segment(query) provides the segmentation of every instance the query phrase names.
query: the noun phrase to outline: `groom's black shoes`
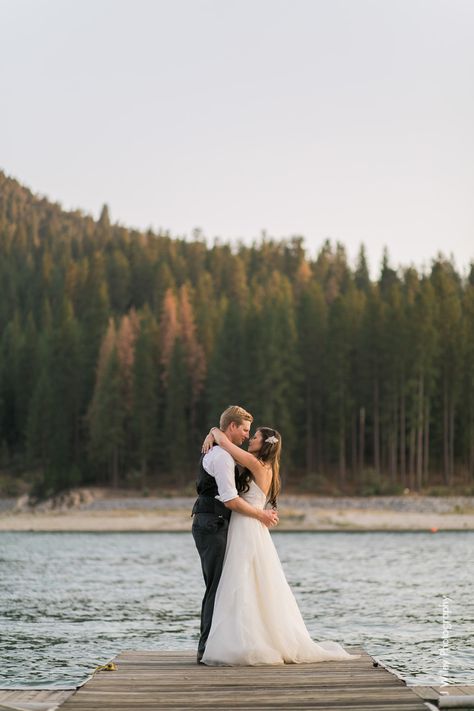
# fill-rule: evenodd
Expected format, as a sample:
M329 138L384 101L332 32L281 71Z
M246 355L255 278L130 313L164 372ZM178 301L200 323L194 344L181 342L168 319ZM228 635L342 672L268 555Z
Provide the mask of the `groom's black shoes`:
M196 660L197 664L200 664L203 656L203 653L199 652L198 651Z

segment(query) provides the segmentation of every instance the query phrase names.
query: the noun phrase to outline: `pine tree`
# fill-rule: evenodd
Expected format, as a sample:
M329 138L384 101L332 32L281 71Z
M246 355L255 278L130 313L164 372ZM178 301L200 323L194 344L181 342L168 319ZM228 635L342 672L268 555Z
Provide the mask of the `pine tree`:
M460 419L462 425L462 437L464 460L469 482L474 482L474 370L473 366L474 360L474 280L467 285L463 300L463 387L462 412Z
M412 486L414 482L417 489L421 489L427 481L430 449L429 444L431 400L435 376L435 362L437 347L437 336L434 322L436 314L435 307L434 291L430 282L426 279L421 282L420 287L413 306L411 323L412 381L412 420L415 433L415 465L413 473Z
M328 415L332 424L333 435L329 444L336 457L340 485L344 486L346 482L347 466L347 445L350 428L350 415L352 408L350 385L351 340L351 329L349 303L346 296L340 295L331 305L328 316L328 351L331 355L327 365L328 391L327 395L328 407Z
M48 368L44 366L37 381L30 401L26 428L27 458L27 465L35 470L39 469L39 476L35 483L35 495L46 496L53 494L56 488L56 478L50 469L50 440L54 427L54 409L52 380Z
M206 425L215 425L218 414L230 405L245 402L249 394L246 387L248 370L252 361L252 357L247 347L247 324L245 315L235 300L226 300L222 305L223 314L220 323L217 328L217 335L214 350L210 360L206 388L208 420ZM252 407L252 401L247 404L248 409Z
M260 424L276 428L285 435L285 456L283 464L289 461L294 453L299 434L295 422L295 414L300 406L299 398L301 371L298 350L294 305L289 281L278 273L274 272L267 287L266 297L261 304L257 304L253 312L254 329L252 335L248 335L248 345L245 359L241 359L240 366L250 368L250 385L247 398L250 410Z
M131 279L129 262L126 255L117 248L114 249L107 262L107 285L111 308L118 313L122 313L129 307L131 302L130 295L130 285Z
M327 329L327 309L321 286L316 282L310 281L301 292L298 305L297 328L299 339L299 350L303 373L302 383L303 387L302 399L305 403L305 463L307 474L316 471L323 473L323 423L324 409L323 402Z
M2 365L1 371L2 379L0 388L2 409L0 420L2 428L2 440L6 441L9 448L14 450L22 435L22 416L16 388L19 381L19 365L23 343L21 320L19 310L16 310L12 319L8 324L2 336L0 347L0 361Z
M238 402L254 413L257 423L273 424L283 432L285 457L290 473L339 473L341 490L396 492L401 487L424 489L442 482L449 486L472 486L474 463L474 347L472 343L474 265L466 279L440 254L427 275L413 267L393 269L385 249L378 281L371 283L365 249L362 244L354 270L349 267L344 246L326 241L314 259L306 252L301 236L278 241L263 233L259 243L231 246L217 241L209 250L198 231L192 241L173 239L169 233L137 232L112 223L106 205L97 221L79 211L67 212L0 174L0 459L9 474L20 472L41 494L82 481L95 482L106 479L123 483L134 469L183 482L195 460L201 435L227 405Z
M158 326L150 310L146 308L140 317L140 328L135 345L135 356L133 366L133 410L131 419L139 464L143 480L144 482L153 462L156 462L158 445L159 375L159 348Z
M114 488L118 487L121 476L121 458L123 454L126 411L122 398L122 386L119 359L115 344L109 356L104 362L102 371L98 375L96 386L88 415L90 430L90 438L89 449L91 461L98 467L107 466L109 481Z
M38 335L35 322L30 311L27 318L20 349L18 356L16 373L17 379L15 385L19 433L19 438L22 446L26 445L26 434L29 404L33 395L35 384L38 377L40 368L38 346Z
M363 292L368 293L370 289L370 278L368 265L365 245L361 244L358 255L354 278L356 287Z
M439 360L440 390L442 400L443 442L443 456L444 478L446 486L453 486L455 473L454 466L455 431L456 413L460 393L461 377L461 348L462 330L460 293L458 281L451 264L441 260L434 263L431 275L431 281L438 295L437 329L440 340Z
M62 303L57 323L53 329L50 343L49 366L54 376L51 381L52 397L52 430L50 434L48 459L54 478L55 487L59 489L79 483L81 474L78 469L80 426L79 420L83 385L82 373L83 369L80 328L74 315L71 303L65 298Z
M206 373L206 361L203 347L198 340L194 316L190 299L189 290L187 285L183 285L180 290L179 301L180 334L183 344L184 353L188 371L188 378L190 383L189 404L190 422L189 420L191 441L197 443L197 407L200 395L203 389Z
M163 446L164 464L167 471L173 474L175 480L180 487L184 486L191 463L191 452L188 445L189 417L187 394L189 386L188 375L186 371L184 347L179 337L174 343L168 368L164 402L163 425ZM196 461L199 455L195 452Z
M160 324L161 344L161 350L162 378L166 385L168 378L171 365L175 342L180 337L180 327L178 313L178 307L176 297L173 291L170 289L166 292L163 304Z
M362 326L364 333L364 342L366 351L367 386L365 408L367 425L371 427L372 453L372 462L376 478L379 479L381 471L381 411L380 407L382 372L382 363L383 353L382 349L383 337L384 307L378 287L372 287L367 299Z
M84 337L83 346L84 368L84 395L81 407L82 412L85 413L92 398L95 381L95 372L101 341L108 322L110 308L107 284L106 285L105 269L102 256L94 253L90 258L85 260L84 269L83 285L78 294L77 312L79 316Z

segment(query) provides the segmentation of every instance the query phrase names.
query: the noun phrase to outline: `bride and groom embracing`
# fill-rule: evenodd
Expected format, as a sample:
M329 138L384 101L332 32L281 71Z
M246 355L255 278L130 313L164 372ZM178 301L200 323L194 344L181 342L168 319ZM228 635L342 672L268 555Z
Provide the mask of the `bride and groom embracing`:
M288 584L269 531L278 521L276 499L280 489L279 466L282 439L278 431L268 427L258 427L249 442L248 452L239 447L249 436L253 417L243 407L231 406L222 413L219 428L212 428L203 443L197 483L198 497L194 505L192 532L200 558L206 588L201 608L201 625L197 662L209 665L255 665L316 662L359 658L346 652L340 644L330 641L315 643L309 635L293 594Z

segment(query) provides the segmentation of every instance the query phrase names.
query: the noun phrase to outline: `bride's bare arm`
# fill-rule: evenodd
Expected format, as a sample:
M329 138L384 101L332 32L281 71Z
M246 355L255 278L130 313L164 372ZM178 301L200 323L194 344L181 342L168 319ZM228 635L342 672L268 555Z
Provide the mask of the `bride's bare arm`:
M217 444L227 451L237 463L249 469L253 474L257 474L261 473L263 466L259 460L252 454L242 449L230 441L226 434L216 427L213 427L209 433Z

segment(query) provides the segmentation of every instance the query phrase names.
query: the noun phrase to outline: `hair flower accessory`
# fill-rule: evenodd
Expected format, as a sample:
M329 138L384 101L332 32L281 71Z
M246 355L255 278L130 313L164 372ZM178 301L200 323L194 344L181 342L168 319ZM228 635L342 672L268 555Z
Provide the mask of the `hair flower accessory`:
M274 436L271 436L267 438L266 437L265 442L269 443L274 444L278 442L278 438Z

